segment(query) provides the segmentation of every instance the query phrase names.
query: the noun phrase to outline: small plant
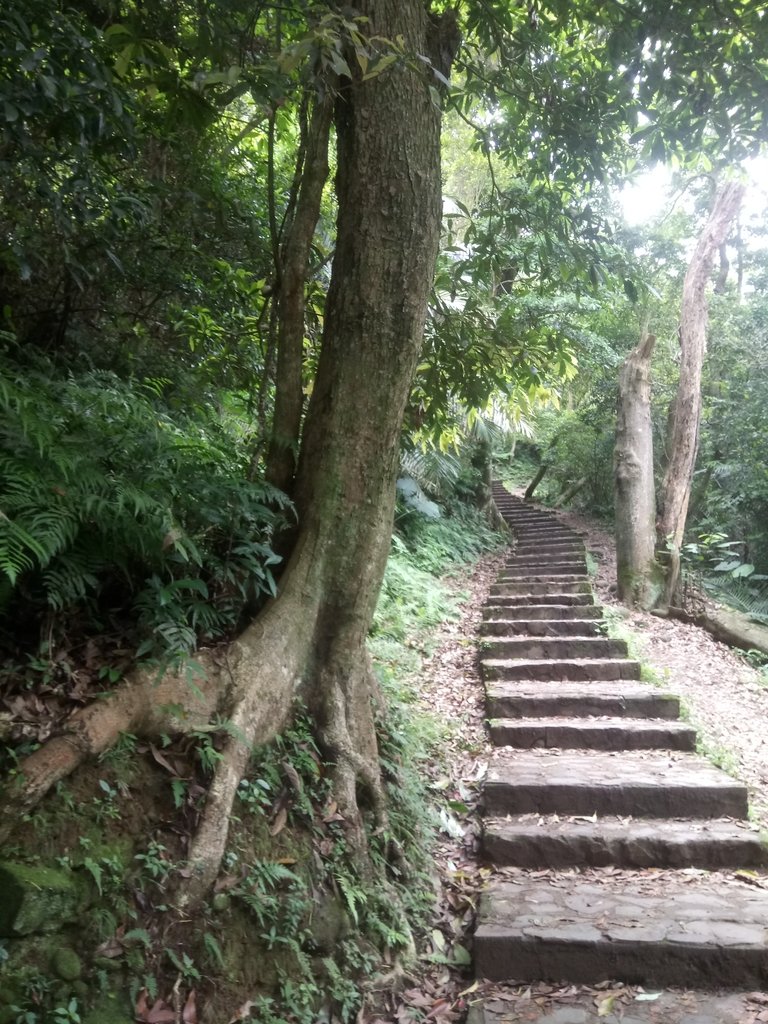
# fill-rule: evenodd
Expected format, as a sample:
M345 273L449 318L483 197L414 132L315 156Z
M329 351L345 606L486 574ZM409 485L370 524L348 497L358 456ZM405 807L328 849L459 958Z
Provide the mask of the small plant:
M201 977L200 973L191 957L187 953L183 952L179 955L173 949L165 948L165 954L184 980L189 981L199 981Z
M150 840L146 852L133 855L135 860L141 865L141 873L149 876L153 882L159 884L167 878L174 866L172 861L168 858L166 846L156 840Z
M196 756L205 774L209 775L213 773L217 765L221 760L223 755L214 744L214 738L211 730L197 730L191 734L196 739Z
M96 822L100 824L107 820L118 820L120 816L120 810L117 803L120 794L118 789L112 786L104 779L99 779L99 786L105 795L104 797L94 797L92 802L94 810L94 815Z
M54 1008L53 1013L52 1024L81 1024L82 1019L78 1011L78 1000L73 998L69 1000L66 1006L61 1006Z

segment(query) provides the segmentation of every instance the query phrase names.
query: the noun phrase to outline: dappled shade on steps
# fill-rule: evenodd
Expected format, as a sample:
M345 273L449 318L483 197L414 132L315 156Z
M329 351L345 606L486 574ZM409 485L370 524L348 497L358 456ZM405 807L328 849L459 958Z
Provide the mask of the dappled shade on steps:
M627 656L626 644L603 635L588 578L583 539L553 514L523 503L495 483L494 498L513 535L512 551L489 596L482 623L482 664L491 739L496 747L485 784L482 852L499 869L480 905L474 951L477 976L519 982L545 980L595 983L611 978L648 985L759 987L768 984L768 892L728 876L680 874L680 869L701 868L717 871L766 866L766 851L747 819L747 788L694 753L695 730L678 720L680 703L674 695L641 680L641 665ZM518 869L506 878L502 868Z

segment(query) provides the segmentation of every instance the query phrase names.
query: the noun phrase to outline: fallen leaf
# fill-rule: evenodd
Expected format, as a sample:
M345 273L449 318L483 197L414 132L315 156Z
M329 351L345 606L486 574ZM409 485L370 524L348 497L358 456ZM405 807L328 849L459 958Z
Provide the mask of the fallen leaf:
M452 949L453 963L459 966L468 966L471 962L471 957L467 949L463 946L459 944L455 944Z
M613 1011L614 1005L616 999L616 995L610 995L600 1000L597 1004L597 1013L598 1017L605 1017Z
M284 829L287 822L287 817L288 813L287 808L284 806L279 810L269 831L270 836L276 836Z
M171 774L177 778L179 774L171 764L165 757L154 745L150 744L149 749L154 760L163 767Z
M251 1009L257 1006L255 1002L249 1000L236 1011L235 1016L228 1021L228 1024L237 1024L242 1021L247 1020L251 1015Z
M658 999L662 994L661 992L652 993L650 992L644 992L635 994L635 1001L654 1001Z
M147 1024L174 1024L176 1017L175 1011L161 1000L156 1001L146 1017Z
M141 1021L146 1021L149 1010L147 999L147 988L140 990L134 1010L135 1017Z
M196 1000L196 993L194 989L190 991L182 1011L182 1018L183 1024L197 1024L198 1019L197 1015Z

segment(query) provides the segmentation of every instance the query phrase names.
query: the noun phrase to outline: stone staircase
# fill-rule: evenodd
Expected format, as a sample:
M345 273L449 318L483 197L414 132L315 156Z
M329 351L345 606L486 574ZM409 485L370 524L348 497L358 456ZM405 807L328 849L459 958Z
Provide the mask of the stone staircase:
M513 531L514 546L484 609L482 665L491 740L495 747L484 788L483 856L499 868L479 907L474 946L476 975L493 981L597 983L609 979L650 986L760 989L768 985L768 891L734 877L734 869L762 869L768 862L765 849L747 821L747 788L696 754L696 732L679 718L679 699L642 680L639 663L627 657L626 643L605 637L587 576L583 539L554 514L531 507L494 484L495 503Z

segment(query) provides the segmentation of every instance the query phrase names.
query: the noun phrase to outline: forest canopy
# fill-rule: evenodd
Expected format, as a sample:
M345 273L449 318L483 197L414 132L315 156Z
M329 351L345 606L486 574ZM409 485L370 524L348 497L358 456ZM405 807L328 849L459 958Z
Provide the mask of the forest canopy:
M489 457L534 431L551 481L584 480L605 511L618 366L645 332L674 334L686 245L700 230L719 187L766 141L768 18L764 4L589 0L315 3L6 0L0 13L0 592L3 703L8 712L8 831L78 766L131 736L210 735L208 777L198 796L174 900L185 913L208 897L225 860L233 805L253 753L292 724L300 701L305 742L328 767L329 797L344 826L345 854L364 878L403 870L378 746L385 705L366 644L392 545L398 475L405 473L434 500L452 492L488 505ZM724 276L712 309L721 333L706 372L703 450L719 492L704 487L698 508L714 549L763 514L767 498L760 465L763 384L741 330L764 345L764 259L747 255L754 295L729 307L728 234L717 251ZM614 194L629 177L656 163L670 163L697 203L692 213L643 232L623 225ZM669 349L660 394L669 399L676 355ZM731 414L742 388L751 396L736 424ZM34 695L37 720L19 722Z

